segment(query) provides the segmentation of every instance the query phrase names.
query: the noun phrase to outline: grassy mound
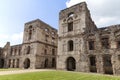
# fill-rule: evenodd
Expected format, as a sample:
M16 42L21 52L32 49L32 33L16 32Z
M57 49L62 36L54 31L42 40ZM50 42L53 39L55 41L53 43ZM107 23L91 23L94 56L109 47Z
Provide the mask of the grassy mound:
M58 71L46 71L42 72L35 72L20 74L8 75L0 76L0 80L120 80L120 77L110 76L102 75L96 74L98 75L94 74L84 73L72 72Z

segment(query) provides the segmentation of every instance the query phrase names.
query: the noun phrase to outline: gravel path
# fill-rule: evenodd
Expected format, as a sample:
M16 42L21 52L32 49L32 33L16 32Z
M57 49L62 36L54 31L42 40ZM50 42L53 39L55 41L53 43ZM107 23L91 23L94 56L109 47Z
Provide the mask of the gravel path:
M19 74L23 73L34 72L47 71L54 71L51 69L27 69L25 70L17 70L5 71L0 71L0 75L4 75L15 74Z

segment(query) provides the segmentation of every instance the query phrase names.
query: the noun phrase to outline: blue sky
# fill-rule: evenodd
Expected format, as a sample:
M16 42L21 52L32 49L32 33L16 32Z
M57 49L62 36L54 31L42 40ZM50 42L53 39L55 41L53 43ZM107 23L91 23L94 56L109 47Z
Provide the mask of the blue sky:
M60 10L64 9L73 5L81 2L86 1L90 10L91 14L92 17L95 22L95 23L98 27L102 27L114 24L119 24L120 22L120 15L119 17L120 11L120 4L119 6L120 0L85 0L0 0L0 46L2 47L7 43L5 42L10 41L11 43L11 45L19 44L22 43L22 40L24 28L24 23L25 23L38 18L47 23L53 27L58 29L58 19Z
M24 29L24 23L26 23L27 22L38 18L44 21L45 22L46 22L50 25L58 29L58 15L60 10L66 8L65 2L67 1L63 0L1 0L0 3L0 38L1 36L0 42L0 46L4 46L4 43L5 45L7 41L10 41L12 45L19 43L17 44L22 43L22 41L20 37L21 37L20 34L22 35L22 33ZM21 40L18 40L19 39Z
M23 31L24 30L20 28L23 27L23 25L24 23L34 19L39 18L48 23L52 26L56 27L58 26L57 24L58 18L58 14L61 9L65 8L65 1L63 0L51 0L53 1L49 0L3 0L1 1L0 2L0 19L1 17L0 21L2 24L2 26L8 27L9 25L9 30L5 30L5 32L9 32L12 33L14 28L15 29L16 29L15 31L19 30ZM21 27L20 27L18 26L22 26ZM51 20L52 19L54 20ZM22 25L21 24L22 22Z

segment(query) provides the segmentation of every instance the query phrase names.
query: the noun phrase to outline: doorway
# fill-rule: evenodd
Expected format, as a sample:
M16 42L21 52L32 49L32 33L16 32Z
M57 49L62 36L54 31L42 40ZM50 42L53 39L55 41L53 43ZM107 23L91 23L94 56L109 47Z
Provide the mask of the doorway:
M69 57L68 59L67 57L66 66L67 70L70 71L74 71L76 68L76 62L74 58L73 57Z

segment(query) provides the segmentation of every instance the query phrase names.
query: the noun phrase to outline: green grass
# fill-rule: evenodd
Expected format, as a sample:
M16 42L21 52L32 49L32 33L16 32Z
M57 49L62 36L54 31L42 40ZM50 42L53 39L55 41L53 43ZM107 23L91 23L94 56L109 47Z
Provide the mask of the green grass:
M120 80L120 77L111 76L107 76L96 74L98 75L94 74L82 73L75 72L71 72L59 71L46 71L42 72L38 72L26 73L22 74L8 75L0 76L0 80Z
M0 71L10 71L17 70L21 70L18 68L6 68L8 69L2 68L4 69L0 69Z

